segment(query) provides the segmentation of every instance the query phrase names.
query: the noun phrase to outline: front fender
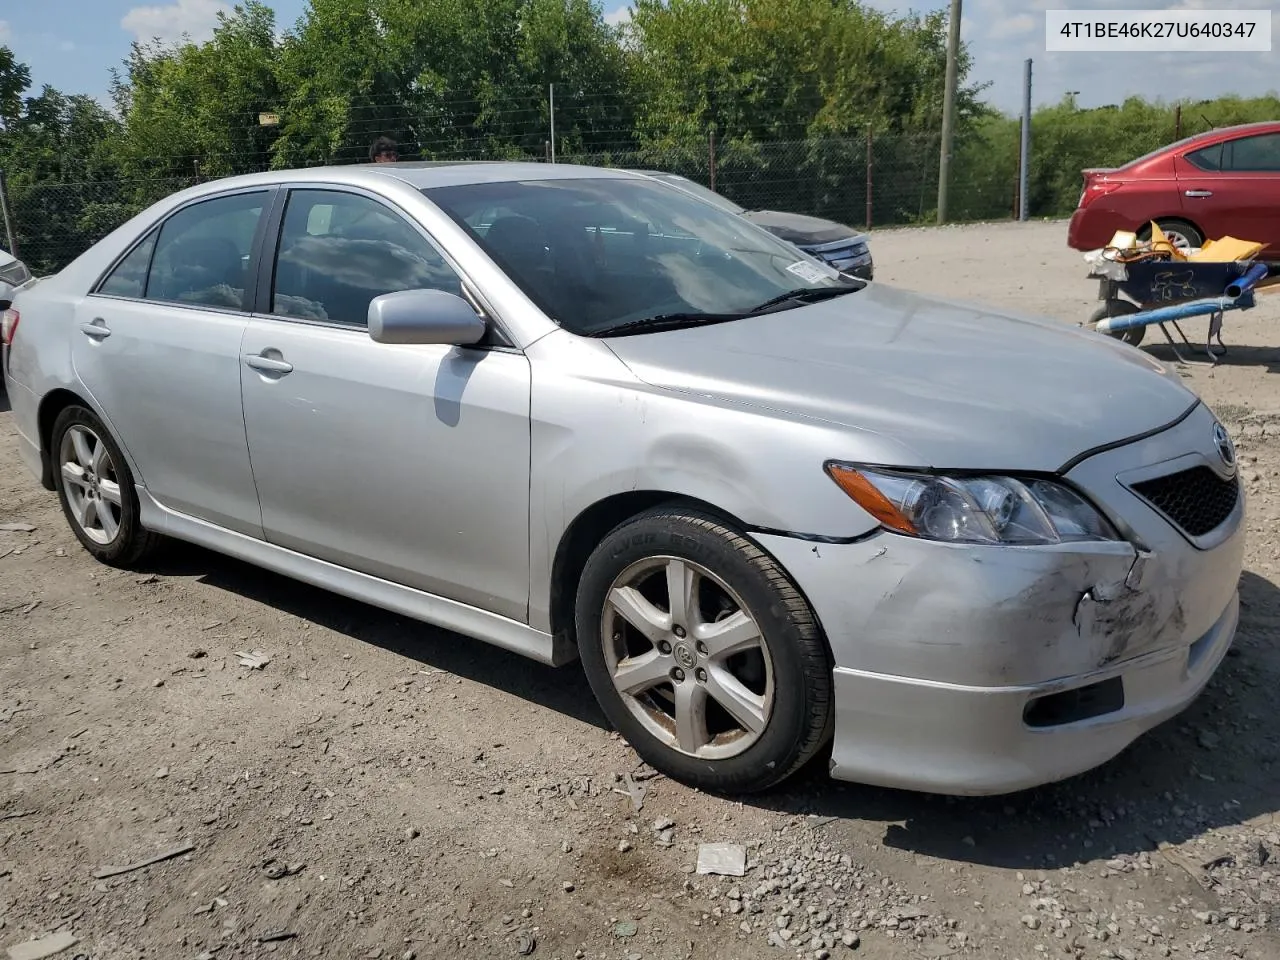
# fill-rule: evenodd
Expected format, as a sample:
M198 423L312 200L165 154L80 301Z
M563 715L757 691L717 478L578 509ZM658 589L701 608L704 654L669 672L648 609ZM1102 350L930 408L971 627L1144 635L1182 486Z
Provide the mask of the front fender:
M531 626L550 630L549 600L554 559L561 537L579 515L604 499L631 492L659 492L701 501L737 518L750 529L838 540L856 539L873 531L878 524L831 481L822 468L828 458L876 460L863 438L834 425L649 386L638 380L605 345L554 333L529 348L533 379L531 405L530 551Z

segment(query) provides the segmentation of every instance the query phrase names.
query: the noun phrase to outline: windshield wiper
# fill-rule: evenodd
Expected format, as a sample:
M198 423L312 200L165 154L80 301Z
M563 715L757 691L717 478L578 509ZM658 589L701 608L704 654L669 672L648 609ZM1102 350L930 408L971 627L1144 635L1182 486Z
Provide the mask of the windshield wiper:
M673 329L740 320L750 314L744 313L708 313L678 312L659 315L628 321L593 332L587 335L599 338L637 332Z
M843 286L814 288L810 287L802 288L797 288L769 299L753 307L748 313L757 314L768 311L772 308L789 302L812 303L859 291L864 287L860 285L847 284Z

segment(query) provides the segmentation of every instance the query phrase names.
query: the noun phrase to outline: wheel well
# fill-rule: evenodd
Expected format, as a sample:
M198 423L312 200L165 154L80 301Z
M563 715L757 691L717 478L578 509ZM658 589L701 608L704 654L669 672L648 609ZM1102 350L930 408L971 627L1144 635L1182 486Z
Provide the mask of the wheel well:
M64 389L57 389L52 391L43 398L38 409L37 423L38 439L40 444L42 468L41 483L47 490L54 490L53 471L53 459L51 454L52 430L57 417L63 410L72 405L88 406L83 399L71 391Z
M743 524L726 512L698 499L662 491L631 491L606 498L590 506L574 519L561 537L554 559L551 576L550 609L551 631L553 636L567 638L568 642L575 645L574 610L577 587L590 554L609 532L628 520L663 503L695 508L715 515L742 530Z

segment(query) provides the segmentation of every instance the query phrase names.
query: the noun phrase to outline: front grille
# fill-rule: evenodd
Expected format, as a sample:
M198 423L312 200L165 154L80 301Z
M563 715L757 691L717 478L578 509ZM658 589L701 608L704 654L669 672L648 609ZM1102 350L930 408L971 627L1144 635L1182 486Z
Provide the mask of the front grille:
M1150 503L1175 525L1193 537L1205 536L1227 520L1238 502L1240 493L1236 477L1225 480L1207 466L1198 466L1186 470L1133 484L1132 489Z
M867 252L867 245L863 242L857 242L852 244L830 248L826 247L809 248L810 252L817 254L820 258L829 263L842 262L864 256Z

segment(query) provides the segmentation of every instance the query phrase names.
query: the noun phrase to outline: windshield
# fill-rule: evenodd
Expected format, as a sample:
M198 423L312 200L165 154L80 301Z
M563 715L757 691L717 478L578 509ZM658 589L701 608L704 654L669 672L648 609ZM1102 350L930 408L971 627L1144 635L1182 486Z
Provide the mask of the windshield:
M661 183L647 179L602 177L480 183L423 189L424 194L464 228L517 285L557 323L578 335L595 335L621 325L654 317L745 315L764 303L794 291L822 290L843 284L839 273L742 218Z
M650 173L648 175L684 190L706 201L722 208L732 213L739 214L746 213L745 209L734 203L729 199L698 183L676 174L658 173Z

